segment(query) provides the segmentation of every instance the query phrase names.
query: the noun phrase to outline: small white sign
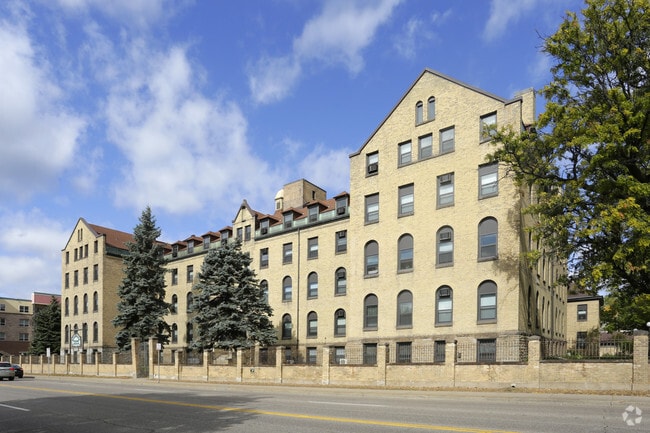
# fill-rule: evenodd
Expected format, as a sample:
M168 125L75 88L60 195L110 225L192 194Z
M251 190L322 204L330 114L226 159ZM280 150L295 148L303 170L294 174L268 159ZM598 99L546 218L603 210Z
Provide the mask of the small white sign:
M76 348L81 347L81 336L78 334L73 334L71 338L71 345Z
M46 356L49 358L51 355L51 350L48 346L48 348L46 348Z

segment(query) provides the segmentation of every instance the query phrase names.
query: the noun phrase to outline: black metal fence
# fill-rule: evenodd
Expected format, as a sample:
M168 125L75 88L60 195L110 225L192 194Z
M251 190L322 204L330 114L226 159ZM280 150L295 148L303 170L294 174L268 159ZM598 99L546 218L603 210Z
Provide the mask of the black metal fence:
M621 335L613 338L597 338L581 340L570 340L564 341L542 340L542 359L547 360L570 361L595 360L615 360L632 361L634 350L634 339L630 336Z

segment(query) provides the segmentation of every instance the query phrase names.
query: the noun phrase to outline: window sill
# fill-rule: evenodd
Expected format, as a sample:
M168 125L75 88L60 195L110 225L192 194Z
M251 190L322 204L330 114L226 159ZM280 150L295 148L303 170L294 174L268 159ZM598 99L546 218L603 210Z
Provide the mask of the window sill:
M437 323L433 326L438 327L451 327L453 326L453 322L448 322L450 323Z
M376 278L380 275L377 273L373 274L366 274L364 275L364 279L367 279Z
M376 327L364 327L363 330L365 332L372 331L376 331L379 329Z
M410 269L399 269L397 270L397 274L404 274L411 273L413 272L413 268L408 268Z
M436 209L442 209L455 206L453 202L448 204L437 205Z
M484 320L477 320L477 325L491 324L495 324L497 323L497 319L486 319Z
M498 193L493 193L495 194L491 194L480 196L479 195L479 200L482 200L498 196Z
M402 213L398 214L398 218L406 217L414 215L414 212L408 212L406 213Z
M485 262L494 261L498 260L498 256L493 256L495 257L491 257L479 258L476 260L479 262Z
M397 325L396 328L397 329L399 330L404 329L411 329L414 327L411 325Z
M453 267L453 262L450 263L436 264L436 268L444 268Z

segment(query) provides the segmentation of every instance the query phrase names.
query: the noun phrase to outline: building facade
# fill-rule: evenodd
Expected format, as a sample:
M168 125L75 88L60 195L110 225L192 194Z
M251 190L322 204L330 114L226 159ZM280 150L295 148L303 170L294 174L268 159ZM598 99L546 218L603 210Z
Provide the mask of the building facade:
M60 302L60 295L38 292L32 292L32 300L26 299L0 298L0 356L17 355L27 354L29 351L34 331L32 318L42 308L50 304L53 297Z
M350 190L328 198L326 191L303 179L287 184L275 195L272 213L256 211L244 200L229 226L173 243L168 253L167 299L174 306L168 318L174 332L166 351L185 351L196 336L189 307L194 296L192 289L207 251L238 238L253 260L252 265L272 307L279 343L287 348L286 357L314 363L323 346L329 346L339 363L356 356L371 363L379 345L388 345L391 361L411 360L422 346L434 348L426 356L443 357L445 342L467 343L472 349L458 355L470 359L498 360L497 341L518 341L522 336L537 335L550 339L566 338L567 288L555 284L565 268L546 256L534 267L522 259L523 254L539 247L525 229L533 221L521 211L535 194L517 187L501 165L486 160L493 149L491 127L508 126L520 132L535 122L533 89L521 92L512 99L504 99L428 69L419 76L369 138L350 158ZM105 283L107 269L101 268L99 285L63 286L67 297L81 298L92 291L117 287ZM110 322L113 306L103 301L100 310L103 317L88 317L87 324ZM78 264L64 266L64 275L91 267L87 253ZM85 247L85 240L72 237L63 254ZM84 326L67 315L63 327ZM104 328L97 342L107 342L108 331Z

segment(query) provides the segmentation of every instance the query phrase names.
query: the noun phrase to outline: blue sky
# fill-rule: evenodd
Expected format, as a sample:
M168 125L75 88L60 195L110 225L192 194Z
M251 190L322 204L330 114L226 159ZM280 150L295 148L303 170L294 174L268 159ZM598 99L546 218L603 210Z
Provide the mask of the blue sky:
M553 34L568 10L579 12L584 6L580 0L328 0L171 1L139 0L52 0L17 2L0 2L0 296L29 299L33 291L60 293L61 251L80 216L92 223L131 232L145 206L150 205L168 243L228 226L244 198L257 211L272 213L274 195L284 184L304 177L325 189L330 197L349 189L349 154L359 148L425 68L430 68L508 99L524 88L539 89L550 80L551 59L540 52L542 37ZM544 101L538 98L538 112L543 111Z

